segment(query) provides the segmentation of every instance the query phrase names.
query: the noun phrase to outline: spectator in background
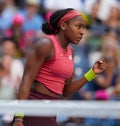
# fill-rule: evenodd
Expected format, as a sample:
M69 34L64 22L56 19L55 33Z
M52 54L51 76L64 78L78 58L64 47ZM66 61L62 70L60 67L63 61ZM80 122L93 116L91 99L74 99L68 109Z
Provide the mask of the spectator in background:
M2 39L1 42L1 48L0 53L1 55L5 54L9 54L15 58L19 58L20 56L19 51L18 44L14 39L13 37L6 37Z
M1 78L1 86L0 95L0 99L15 99L16 97L17 90L16 89L16 84L15 80L17 79L13 78L13 76L11 74L11 68L12 60L13 60L11 55L6 54L2 56L1 61L3 65L4 69L4 72L2 77Z
M106 30L108 31L111 36L115 37L115 39L119 40L120 28L120 8L118 6L114 6L112 7L111 7L109 15L107 20L105 22L104 20L105 27L106 25Z
M119 72L120 66L119 68L120 60L120 54L119 50L120 52L120 47L119 43L115 38L111 36L107 33L106 33L102 39L101 44L101 57L106 57L106 58L108 61L108 69L105 71L99 76L90 83L86 86L88 86L87 88L87 92L89 92L89 99L94 99L94 97L93 96L96 91L102 89L107 90L107 91L110 96L110 100L112 96L112 92L113 93L115 98L114 90L115 92L116 87L116 86L119 87L119 85L120 82L118 78L119 78ZM85 90L84 97L86 97L86 92ZM119 88L116 91L117 92L119 93Z
M85 45L85 51L89 64L90 67L94 62L95 60L99 59L101 50L101 40L102 36L105 32L105 26L103 24L101 19L99 19L98 14L100 6L100 0L97 0L92 4L91 11L89 14L91 24L87 27L87 37Z
M0 0L0 7L1 5L0 10L0 29L4 30L3 31L7 29L11 26L13 16L15 15L17 10L15 4L14 6L14 1L12 0Z
M25 8L20 10L18 13L19 14L23 16L24 17L24 21L22 27L22 28L24 35L25 46L24 51L25 51L25 55L27 55L27 54L31 49L33 45L36 41L39 35L40 37L41 33L41 27L43 23L44 19L42 16L43 15L38 14L38 9L39 11L40 4L39 0L25 0Z
M10 68L14 67L15 69L15 70L19 68L19 67L17 68L13 66L12 67L14 58L9 54L4 54L1 58L1 63L2 63L4 70L3 68L2 76L0 78L0 99L7 100L11 100L16 99L16 96L17 94L20 81L20 77L19 79L18 76L13 74L13 70ZM4 125L3 126L7 125L11 120L13 117L13 115L6 114L2 116L2 121Z
M103 80L99 82L102 83L105 81L106 88L110 96L110 98L115 100L116 98L116 100L119 99L120 93L120 87L119 89L120 83L120 44L118 40L114 37L112 36L108 33L105 37L103 42L102 45L103 49L102 51L103 55L107 57L109 61L108 64L109 69L110 67L111 73L108 69L108 71L106 70L105 74L105 78L101 79Z
M13 40L15 39L9 38L4 38L3 40L2 38L1 47L1 51L0 49L1 54L1 58L0 59L2 64L4 68L3 73L0 79L1 79L0 97L0 99L15 99L18 91L19 85L20 82L22 77L23 71L23 67L24 67L22 62L19 58L19 53L17 52L19 52L17 47L18 47L17 43ZM11 120L13 116L11 115L6 114L2 116L2 118L4 125L7 125Z
M119 6L119 4L117 0L107 0L103 1L105 0L100 0L100 8L99 9L98 16L102 21L106 21L108 19L110 12L111 8L114 6ZM97 0L95 0L95 1L96 1ZM104 13L103 14L103 12L104 12Z
M90 16L91 20L91 24L89 28L90 28L90 32L91 31L93 35L98 35L103 34L104 30L103 32L104 28L102 22L102 21L98 16L98 14L100 6L100 0L96 0L92 6L91 12L89 16Z
M13 17L12 22L12 23L10 28L6 30L5 35L6 37L10 38L10 37L14 39L15 42L16 40L17 47L19 51L18 57L19 56L20 57L24 57L26 54L25 49L26 51L26 43L25 39L26 41L25 36L23 29L24 18L21 14L17 14Z
M24 67L23 63L20 59L20 56L19 58L15 56L17 55L18 57L17 53L18 55L17 47L17 43L13 40L15 39L7 38L2 41L1 52L1 57L2 57L7 54L7 55L11 55L9 57L11 56L12 62L11 60L10 71L12 72L10 72L12 76L16 79L17 83L18 86L19 84L19 83L22 77L23 71L23 67Z
M104 58L105 56L107 60L108 58L109 63L108 61L108 69L104 72L102 76L99 76L99 77L95 79L95 81L97 84L98 85L102 88L106 89L112 86L115 86L117 77L119 73L119 69L120 59L119 57L120 53L119 54L120 47L119 42L114 38L112 36L110 37L108 33L108 35L106 34L103 38L101 45L102 45L102 50L101 54Z
M25 21L24 19L23 30L26 32L33 31L33 33L41 30L41 27L44 20L42 16L38 14L38 9L40 4L39 0L25 0L25 9L20 11L20 12L24 17Z

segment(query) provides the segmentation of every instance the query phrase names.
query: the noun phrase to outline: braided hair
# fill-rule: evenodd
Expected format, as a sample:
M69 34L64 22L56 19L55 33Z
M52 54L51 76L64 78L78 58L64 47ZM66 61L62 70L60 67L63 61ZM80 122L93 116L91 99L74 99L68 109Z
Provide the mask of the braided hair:
M68 12L72 10L75 10L71 8L69 8L65 9L59 10L53 13L50 17L50 21L49 22L45 22L42 26L42 31L47 34L57 34L55 33L59 32L59 27L57 25L60 19Z

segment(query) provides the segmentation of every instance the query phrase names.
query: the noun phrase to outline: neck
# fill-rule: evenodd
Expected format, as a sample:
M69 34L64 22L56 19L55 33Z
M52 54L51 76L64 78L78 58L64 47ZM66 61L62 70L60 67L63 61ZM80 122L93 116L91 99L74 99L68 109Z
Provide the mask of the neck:
M65 38L63 34L57 34L56 37L57 38L60 45L64 50L66 50L69 43Z

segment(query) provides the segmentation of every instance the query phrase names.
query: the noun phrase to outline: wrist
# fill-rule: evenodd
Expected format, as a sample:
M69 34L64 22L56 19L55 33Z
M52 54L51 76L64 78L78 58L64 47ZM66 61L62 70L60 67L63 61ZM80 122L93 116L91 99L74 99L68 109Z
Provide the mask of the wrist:
M84 74L84 77L88 80L86 81L90 81L94 79L97 75L98 74L95 74L93 70L92 71L92 67L88 72Z
M23 122L23 118L15 118L15 121Z

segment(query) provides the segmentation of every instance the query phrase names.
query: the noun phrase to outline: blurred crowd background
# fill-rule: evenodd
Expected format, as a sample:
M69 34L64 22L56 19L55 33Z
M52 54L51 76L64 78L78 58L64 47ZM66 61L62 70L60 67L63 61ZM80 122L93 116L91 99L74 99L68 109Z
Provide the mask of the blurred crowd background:
M50 15L55 11L59 9L68 8L73 8L79 10L84 17L87 23L86 28L86 33L82 41L77 45L72 45L74 49L75 53L74 62L75 69L74 76L74 80L84 75L91 67L95 61L102 57L106 58L108 62L108 68L105 72L98 76L92 81L88 83L81 89L70 97L67 99L72 100L115 100L120 100L120 0L0 0L0 100L2 99L6 100L11 99L16 99L18 89L22 76L27 54L29 53L33 46L39 39L43 34L41 30L42 23L49 20ZM114 119L99 119L89 118L85 119L83 118L63 117L59 117L58 121L61 126L100 126L120 126L120 120ZM12 116L6 115L0 115L0 126L4 126L8 124Z

